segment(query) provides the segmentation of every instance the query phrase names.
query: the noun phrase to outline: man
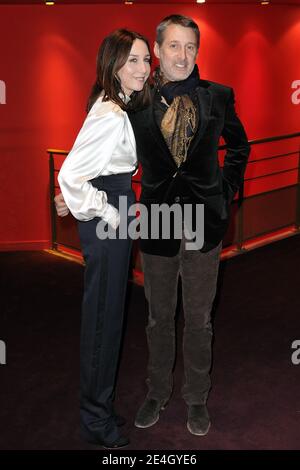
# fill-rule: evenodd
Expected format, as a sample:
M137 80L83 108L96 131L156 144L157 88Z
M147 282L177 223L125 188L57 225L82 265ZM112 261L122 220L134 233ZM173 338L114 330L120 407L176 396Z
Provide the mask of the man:
M172 373L175 357L175 315L178 281L181 276L185 325L183 337L184 379L182 394L188 409L187 428L192 434L200 436L206 435L210 427L210 419L206 404L210 388L211 350L212 331L210 314L215 295L222 240L227 228L229 219L229 206L242 180L249 154L249 147L244 129L234 110L234 97L232 89L219 84L200 79L195 63L199 47L200 33L197 24L190 18L179 15L170 15L158 25L154 53L160 61L160 68L156 71L152 105L143 111L129 114L135 135L138 155L142 166L142 191L140 200L148 209L149 215L154 204L179 204L184 214L187 206L192 207L193 217L188 231L181 229L183 235L181 239L175 237L176 226L167 239L160 230L159 236L141 240L145 293L149 306L147 333L149 355L147 384L148 393L136 416L135 425L140 428L150 427L158 421L160 412L166 405L172 393L173 382ZM204 243L196 249L187 249L187 237L197 226L197 206L204 204ZM227 144L227 151L222 172L218 163L218 146L221 135ZM58 210L63 212L65 207L58 198Z

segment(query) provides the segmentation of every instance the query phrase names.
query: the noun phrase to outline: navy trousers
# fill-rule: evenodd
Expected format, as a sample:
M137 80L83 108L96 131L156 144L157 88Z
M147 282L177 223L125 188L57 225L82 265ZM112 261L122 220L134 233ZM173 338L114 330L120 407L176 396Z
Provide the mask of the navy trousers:
M95 218L87 222L79 222L79 232L83 254L85 262L84 291L82 311L80 355L80 411L81 433L83 438L112 442L119 438L119 432L114 417L113 403L122 332L124 308L131 248L131 241L128 237L124 239L118 239L118 229L115 238L99 239L96 233L97 225L101 219ZM131 174L116 174L118 175L102 176L91 181L94 187L106 191L109 203L118 208L119 196L127 196L127 206L135 202L134 194L131 188ZM126 218L128 214L120 213L121 217Z

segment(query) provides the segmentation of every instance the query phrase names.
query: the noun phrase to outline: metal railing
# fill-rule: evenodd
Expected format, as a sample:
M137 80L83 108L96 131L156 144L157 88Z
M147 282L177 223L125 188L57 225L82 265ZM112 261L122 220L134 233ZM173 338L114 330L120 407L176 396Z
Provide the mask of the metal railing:
M294 216L288 222L280 223L275 226L270 230L266 229L252 234L251 239L268 234L272 235L276 231L288 227L293 226L295 232L300 230L300 144L297 148L291 151L257 159L249 159L248 166L263 162L273 161L280 158L287 158L293 156L297 156L298 162L296 166L290 168L263 174L258 176L245 177L237 195L233 202L236 207L232 222L235 234L232 240L227 241L223 246L230 246L240 253L245 250L244 243L250 239L245 233L245 223L251 215L251 211L246 211L246 204L252 199L266 197L277 192L279 196L283 196L278 192L288 189L292 190L290 195L291 201L295 206ZM59 246L62 246L80 251L79 240L74 244L59 239L58 226L63 223L61 218L58 222L54 202L54 195L60 190L55 178L60 170L56 166L55 161L57 156L66 156L68 151L53 149L48 149L49 161L50 191L51 224L52 230L52 249L57 250ZM297 171L296 181L292 184L282 187L273 189L269 191L264 191L245 197L244 190L246 184L264 178L273 177ZM300 132L296 133L248 141L251 147L281 141L289 141L300 137ZM133 178L133 182L136 186L141 184L140 180ZM74 219L70 218L74 226L74 230L77 234L77 228ZM226 145L219 146L220 151L226 150Z

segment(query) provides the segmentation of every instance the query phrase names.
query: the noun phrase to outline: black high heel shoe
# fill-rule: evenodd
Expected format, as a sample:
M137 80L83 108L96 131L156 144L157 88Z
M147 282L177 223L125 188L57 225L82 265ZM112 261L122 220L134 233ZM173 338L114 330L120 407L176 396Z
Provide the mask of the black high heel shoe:
M117 440L112 443L108 443L106 442L102 444L102 447L106 449L114 449L121 448L126 446L130 443L129 438L128 438L124 436L120 436Z
M95 445L99 445L106 449L115 449L127 446L130 442L128 437L123 436L119 436L115 441L111 442L104 440L100 440L96 438L87 438L86 441L90 443Z

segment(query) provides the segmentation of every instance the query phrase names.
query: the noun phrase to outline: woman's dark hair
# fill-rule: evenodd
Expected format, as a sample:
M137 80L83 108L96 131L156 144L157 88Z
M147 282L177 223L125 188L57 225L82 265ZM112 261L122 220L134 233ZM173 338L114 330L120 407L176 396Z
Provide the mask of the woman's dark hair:
M150 102L150 88L149 77L147 80L142 91L132 93L131 98L127 106L118 93L123 93L120 82L117 76L117 72L121 69L126 62L130 53L134 41L137 39L144 41L148 48L150 55L150 49L148 41L145 37L138 33L124 29L118 29L113 32L104 39L99 49L97 57L96 77L96 81L92 88L87 105L88 112L104 89L104 94L103 101L111 100L117 104L123 109L139 109L147 106ZM151 56L150 61L151 64Z

